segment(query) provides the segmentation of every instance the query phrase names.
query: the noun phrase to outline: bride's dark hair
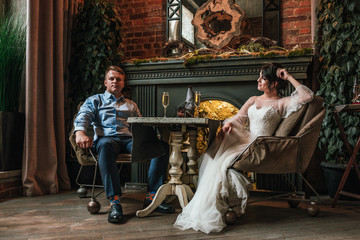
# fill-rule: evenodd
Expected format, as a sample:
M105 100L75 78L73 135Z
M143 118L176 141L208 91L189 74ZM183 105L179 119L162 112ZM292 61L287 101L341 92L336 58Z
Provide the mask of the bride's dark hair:
M277 71L279 68L283 68L281 64L275 63L267 63L261 67L262 76L268 81L268 87L271 92L275 87L280 96L284 96L285 94L285 90L289 82L277 77ZM278 82L277 83L277 84L274 83Z

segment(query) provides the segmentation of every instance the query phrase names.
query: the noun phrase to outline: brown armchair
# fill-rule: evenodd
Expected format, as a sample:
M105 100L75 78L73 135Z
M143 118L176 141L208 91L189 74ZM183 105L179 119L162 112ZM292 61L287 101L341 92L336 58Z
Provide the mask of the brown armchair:
M319 201L319 195L303 175L309 164L317 144L321 127L325 114L325 109L323 106L323 99L316 95L313 100L297 111L293 113L287 118L283 119L275 133L274 136L261 136L255 139L240 156L239 155L232 165L231 168L244 172L248 172L272 174L282 174L295 173L299 174L304 181L317 196ZM294 193L289 193L289 195L294 195L296 188ZM297 206L298 202L294 205Z

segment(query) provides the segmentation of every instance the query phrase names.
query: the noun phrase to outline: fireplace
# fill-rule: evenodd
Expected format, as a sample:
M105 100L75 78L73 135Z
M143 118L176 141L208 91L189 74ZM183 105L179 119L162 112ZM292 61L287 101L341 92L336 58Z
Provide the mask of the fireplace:
M171 60L164 62L156 62L142 63L138 65L126 63L123 67L127 75L127 82L132 91L132 98L138 105L143 116L163 116L163 108L161 104L161 96L164 91L169 92L170 98L170 103L167 110L167 116L175 116L177 107L184 103L188 87L191 86L194 91L200 91L202 95L202 100L219 100L227 102L239 109L248 98L254 95L259 95L257 88L257 80L259 75L259 71L262 65L269 62L275 62L280 63L298 80L308 86L311 86L311 71L312 55L304 55L306 56L288 57L278 56L271 59L258 57L248 56L224 58L219 58L187 66L183 64L184 60ZM134 164L132 168L132 182L146 182L146 174L147 164ZM288 94L293 90L289 87Z

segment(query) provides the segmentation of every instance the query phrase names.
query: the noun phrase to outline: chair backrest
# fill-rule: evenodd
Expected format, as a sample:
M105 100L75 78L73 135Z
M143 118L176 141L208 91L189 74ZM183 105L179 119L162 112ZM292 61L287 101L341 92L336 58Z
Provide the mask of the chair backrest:
M295 136L300 130L303 127L313 118L320 112L323 107L323 98L318 96L314 96L313 100L310 102L301 107L298 111L294 112L291 114L286 118L281 121L277 129L274 134L274 136Z
M309 103L306 105L308 105L306 110L304 113L304 114L298 122L291 133L291 135L297 135L302 128L310 121L321 112L325 108L323 105L324 100L322 97L318 96L314 96L313 100Z
M323 106L318 113L299 130L296 135L299 139L299 155L297 165L297 171L301 173L305 172L311 160L317 144L323 120L325 116L326 109Z

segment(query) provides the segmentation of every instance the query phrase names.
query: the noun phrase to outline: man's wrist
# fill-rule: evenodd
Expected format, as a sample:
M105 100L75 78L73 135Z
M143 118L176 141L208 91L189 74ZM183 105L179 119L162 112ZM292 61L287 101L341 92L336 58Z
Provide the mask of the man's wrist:
M82 130L76 130L75 133L76 136L81 136L86 135L84 131Z

